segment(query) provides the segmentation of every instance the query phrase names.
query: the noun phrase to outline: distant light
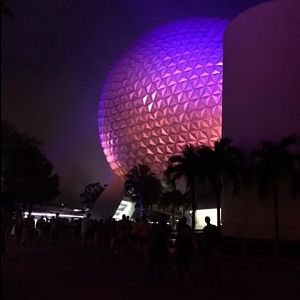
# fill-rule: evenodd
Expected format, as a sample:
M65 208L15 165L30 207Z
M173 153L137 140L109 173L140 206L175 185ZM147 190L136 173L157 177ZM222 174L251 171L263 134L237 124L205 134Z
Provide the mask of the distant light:
M117 209L114 215L112 216L117 220L121 220L123 214L127 216L129 216L129 218L131 218L134 212L134 204L130 201L122 200Z
M204 209L196 210L195 219L196 217L196 229L202 229L205 225L206 227L205 218L206 216L210 217L211 223L211 224L216 225L217 225L217 209L215 208L211 209ZM220 213L221 215L221 210Z
M56 213L37 212L32 212L31 215L34 216L38 216L55 217L56 215ZM83 215L64 214L58 213L59 215L59 217L64 218L83 218ZM24 214L26 218L29 214L29 212L26 212Z

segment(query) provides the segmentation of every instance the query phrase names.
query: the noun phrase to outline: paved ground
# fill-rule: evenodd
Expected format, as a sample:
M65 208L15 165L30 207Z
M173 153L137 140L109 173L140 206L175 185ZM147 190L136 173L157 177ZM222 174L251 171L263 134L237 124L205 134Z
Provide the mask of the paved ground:
M203 273L203 258L197 254L193 259L192 280L188 287L183 286L175 280L170 269L165 275L164 282L159 286L149 280L146 264L142 258L129 253L124 257L116 257L108 253L101 253L100 251L76 248L70 245L60 246L56 253L51 253L45 248L31 248L23 249L21 259L15 263L9 254L2 262L2 300L8 300L65 299L105 300L116 299L146 300L163 299L223 299L235 300L252 299L274 300L279 299L300 300L300 259L240 257L234 256L218 256L213 273L208 276Z

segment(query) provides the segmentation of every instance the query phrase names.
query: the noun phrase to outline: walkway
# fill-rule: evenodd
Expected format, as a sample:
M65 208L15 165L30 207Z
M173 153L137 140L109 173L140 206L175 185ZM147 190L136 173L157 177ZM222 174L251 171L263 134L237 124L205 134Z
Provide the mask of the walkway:
M132 254L128 254L124 257L116 257L108 253L101 253L93 249L92 250L76 248L67 245L63 248L58 249L56 253L51 253L44 248L28 248L23 250L22 258L15 263L9 255L2 262L2 300L44 300L48 299L57 300L75 300L79 299L90 300L105 300L116 299L129 300L192 299L202 299L259 300L277 300L300 300L300 259L272 258L246 258L230 256L221 256L216 259L216 266L208 279L203 272L203 258L199 255L195 256L192 272L192 281L189 287L183 287L171 277L171 269L160 287L150 282L148 277L147 266L141 257L137 257Z

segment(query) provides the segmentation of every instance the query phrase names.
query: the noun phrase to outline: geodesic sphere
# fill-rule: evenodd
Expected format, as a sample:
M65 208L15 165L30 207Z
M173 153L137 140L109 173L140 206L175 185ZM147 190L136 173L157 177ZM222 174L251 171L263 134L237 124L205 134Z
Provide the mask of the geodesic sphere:
M115 65L109 75L104 87L100 98L98 123L100 140L106 157L112 169L119 175L124 175L136 164L146 164L150 166L153 172L160 176L165 169L170 156L180 154L186 144L200 145L202 144L211 145L221 136L222 90L222 37L228 21L210 18L197 18L180 21L162 26L146 35L135 44Z

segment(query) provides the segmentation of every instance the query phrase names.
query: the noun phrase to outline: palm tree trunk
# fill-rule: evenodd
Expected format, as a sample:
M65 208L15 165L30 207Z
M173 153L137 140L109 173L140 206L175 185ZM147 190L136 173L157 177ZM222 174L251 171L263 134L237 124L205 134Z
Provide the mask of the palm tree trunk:
M277 182L274 182L273 187L273 200L274 216L275 234L274 239L275 237L275 252L276 256L278 254L278 250L279 234L279 219L278 202L278 191Z
M30 215L32 213L32 209L33 205L32 202L29 202L28 205L28 211Z
M220 211L221 199L221 191L222 190L218 189L217 194L217 226L220 231L221 225L221 215Z
M172 216L172 227L174 231L175 229L175 207L173 207L172 210L171 214Z
M217 226L219 230L220 233L221 225L221 201L222 185L220 178L219 181L217 184L217 204L216 202L217 206Z
M137 218L142 218L142 212L143 208L142 204L142 200L139 195L136 200L136 214Z
M192 229L194 233L195 230L196 222L195 218L196 208L195 189L195 185L193 182L190 187L191 192L192 204Z

